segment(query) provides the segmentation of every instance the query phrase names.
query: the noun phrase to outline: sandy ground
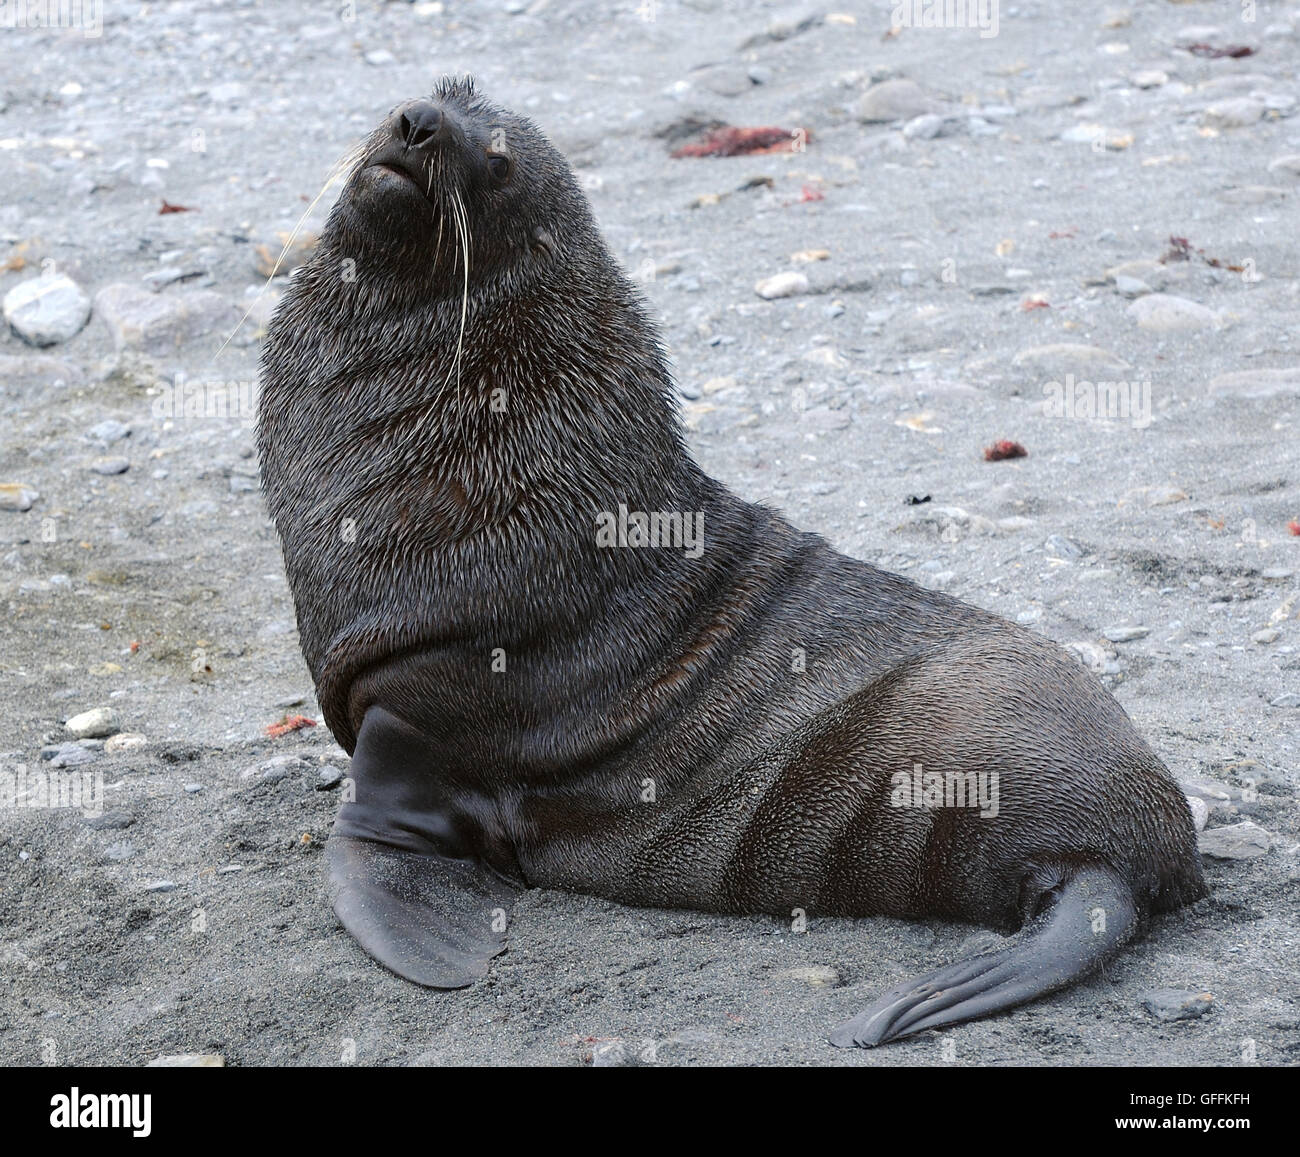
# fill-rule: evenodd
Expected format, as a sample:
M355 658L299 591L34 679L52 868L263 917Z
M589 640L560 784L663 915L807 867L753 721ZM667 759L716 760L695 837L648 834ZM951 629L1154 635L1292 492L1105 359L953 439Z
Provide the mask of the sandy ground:
M0 479L17 510L0 510L2 772L53 770L69 716L110 707L131 739L87 740L78 770L103 774L103 815L36 807L0 811L0 1063L144 1064L160 1054L221 1053L230 1065L519 1063L798 1064L1290 1065L1300 1059L1297 754L1300 695L1297 424L1300 372L1298 6L1260 3L1251 23L1234 2L1002 6L996 37L961 28L890 28L891 3L789 9L743 3L448 3L361 3L347 20L314 3L109 5L100 35L21 28L0 32L0 295L54 265L96 301L85 329L44 351L0 335ZM772 503L842 548L1075 644L1181 780L1214 780L1209 828L1258 823L1267 852L1246 860L1205 859L1213 896L1165 919L1100 978L1011 1014L866 1053L831 1050L824 1033L883 989L953 958L978 930L951 924L820 920L798 935L774 920L635 910L560 892L528 892L515 908L510 949L472 990L436 994L397 980L362 954L325 903L322 852L347 759L321 726L270 739L265 729L288 711L316 715L277 549L258 491L248 418L199 418L168 409L176 381L251 384L271 287L225 351L214 355L258 290L257 247L295 224L343 152L393 105L455 71L472 71L490 97L531 114L574 162L614 251L642 281L671 349L695 454L740 494ZM721 159L671 159L688 119L811 129L806 152ZM1050 412L1044 388L1065 377L1124 380L1138 420ZM891 77L915 80L937 120L864 124L863 93ZM1213 994L1204 1016L1164 1022L1142 1003L1157 988ZM808 292L764 301L754 283L792 270L808 276ZM1003 437L1023 443L1029 457L988 463L981 449ZM1194 46L1254 48L1252 56L1208 56ZM141 331L122 319L152 308L158 317Z

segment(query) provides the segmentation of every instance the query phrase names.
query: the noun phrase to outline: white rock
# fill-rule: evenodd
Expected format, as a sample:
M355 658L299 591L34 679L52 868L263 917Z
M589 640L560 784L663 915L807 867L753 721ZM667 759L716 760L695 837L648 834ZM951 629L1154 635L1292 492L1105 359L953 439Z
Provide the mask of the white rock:
M5 295L3 303L4 318L16 334L31 345L50 346L69 339L82 329L90 316L91 301L73 280L65 275L35 277L20 283Z
M20 483L0 483L0 511L24 512L30 510L33 504L40 496L36 488Z
M1209 128L1226 129L1248 127L1257 123L1265 115L1266 107L1264 102L1253 97L1239 97L1216 102L1205 109L1201 118L1202 125Z
M156 294L134 285L119 283L103 288L95 297L95 310L108 323L116 349L130 348L154 355L165 355L215 332L224 337L233 330L241 315L232 303L216 293L200 290L167 294Z
M909 121L922 115L943 113L947 108L946 103L926 93L915 81L908 79L895 79L882 82L871 87L860 99L857 109L857 118L864 123L881 123L902 120Z
M1300 153L1280 156L1268 164L1268 171L1272 173L1278 173L1296 180L1300 181Z
M71 734L79 738L104 738L112 735L120 730L120 722L117 714L112 708L95 708L69 718L65 724L65 729Z
M1300 395L1300 366L1291 368L1247 370L1218 375L1210 381L1211 392L1218 394L1226 394L1255 399Z
M768 300L804 294L810 290L809 280L804 274L793 271L787 271L761 280L755 284L755 292L761 297Z
M104 744L104 752L113 753L143 746L147 741L147 737L141 733L122 732L109 737Z
M1163 333L1193 332L1215 327L1219 324L1219 316L1215 311L1188 299L1172 295L1153 293L1140 298L1127 308L1127 313L1141 329Z

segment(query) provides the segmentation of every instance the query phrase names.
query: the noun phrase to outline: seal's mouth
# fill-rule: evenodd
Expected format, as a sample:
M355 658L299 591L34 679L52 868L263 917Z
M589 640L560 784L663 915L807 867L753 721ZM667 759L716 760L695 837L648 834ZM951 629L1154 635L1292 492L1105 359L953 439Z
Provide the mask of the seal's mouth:
M363 167L367 169L396 178L401 182L415 187L423 196L428 197L432 194L430 175L418 161L405 155L400 150L386 149L373 156Z

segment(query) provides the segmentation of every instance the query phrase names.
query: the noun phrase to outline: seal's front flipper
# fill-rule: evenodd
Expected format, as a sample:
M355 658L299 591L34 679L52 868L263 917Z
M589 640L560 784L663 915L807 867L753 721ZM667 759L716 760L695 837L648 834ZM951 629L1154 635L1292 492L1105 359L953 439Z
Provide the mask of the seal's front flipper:
M829 1042L838 1047L871 1047L927 1029L940 1027L1002 1011L1071 984L1090 973L1114 955L1136 933L1138 922L1131 888L1120 876L1105 867L1079 870L1061 888L1042 897L1051 905L1027 927L1018 942L1000 951L973 956L917 978L883 995L874 1004L833 1031Z
M475 862L418 853L352 837L333 835L326 846L333 906L343 924L369 954L402 977L433 988L461 988L486 974L489 960L506 949L506 914L515 897L515 890Z
M380 706L368 710L358 735L351 771L356 797L342 806L326 846L331 898L341 922L370 955L404 978L435 988L463 988L486 973L489 960L505 950L507 913L519 890L486 863L488 813L473 819L440 774L436 753L421 733Z

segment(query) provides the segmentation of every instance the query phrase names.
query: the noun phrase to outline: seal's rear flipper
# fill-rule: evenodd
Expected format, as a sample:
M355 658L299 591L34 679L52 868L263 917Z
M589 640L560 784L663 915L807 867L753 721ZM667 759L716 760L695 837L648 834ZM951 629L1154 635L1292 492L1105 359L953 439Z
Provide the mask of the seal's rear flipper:
M362 839L333 834L326 844L332 901L339 919L367 952L397 974L425 986L448 989L465 987L486 973L489 960L506 949L506 914L517 893L508 884L475 862L413 852Z
M1110 869L1095 867L1076 871L1064 884L1044 897L1049 906L1024 930L1018 942L1001 951L973 956L915 979L883 995L874 1004L833 1031L829 1042L838 1047L871 1047L930 1028L941 1027L1008 1009L1078 981L1110 958L1137 932L1138 920L1131 887Z

